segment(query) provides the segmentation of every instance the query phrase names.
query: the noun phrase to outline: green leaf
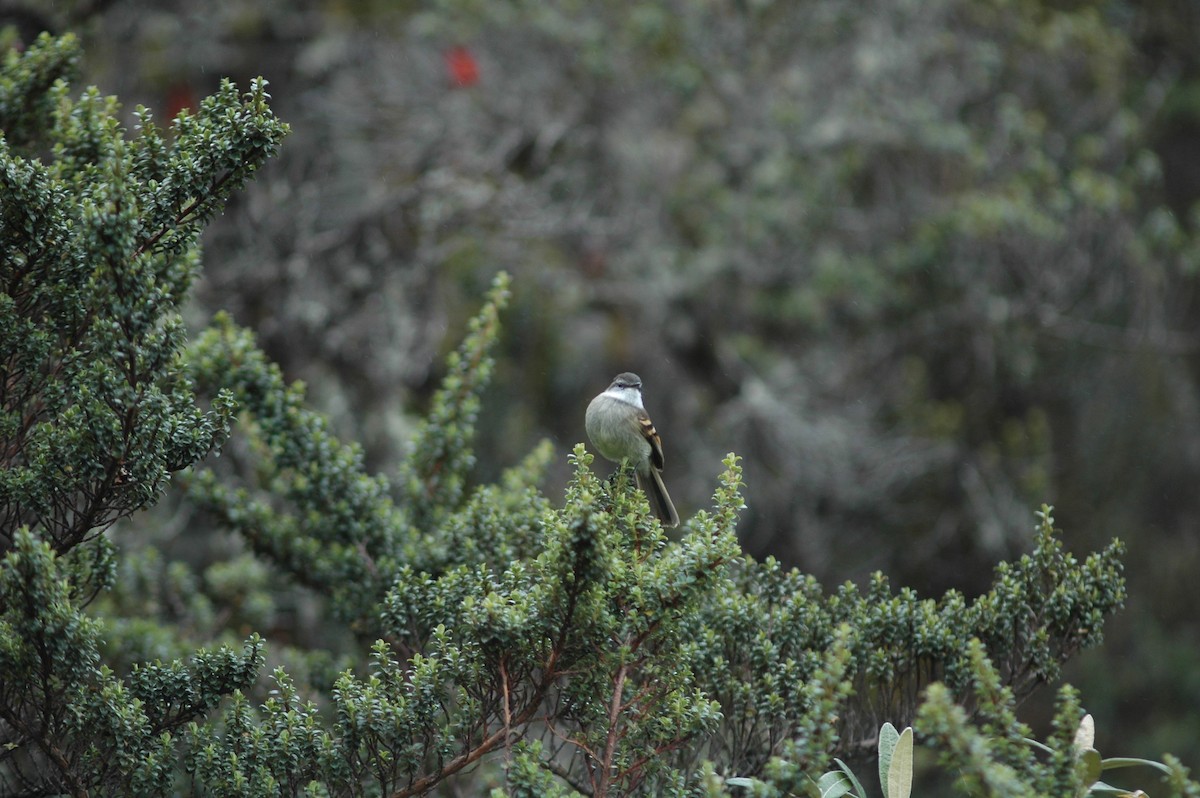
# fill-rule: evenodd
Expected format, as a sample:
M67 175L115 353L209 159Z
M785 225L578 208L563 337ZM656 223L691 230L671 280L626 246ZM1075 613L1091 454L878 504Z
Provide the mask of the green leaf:
M1053 749L1049 746L1031 737L1022 737L1021 741L1045 753L1051 754L1054 753Z
M887 776L887 780L884 786L886 798L909 798L912 789L913 771L913 732L911 727L906 727L894 745Z
M1089 787L1087 795L1111 795L1122 796L1122 798L1145 798L1147 794L1140 790L1130 791L1124 788L1116 787L1103 782L1096 782Z
M835 770L823 774L817 781L818 790L821 798L838 798L850 794L853 786L852 777L848 777L844 772Z
M853 794L861 798L865 798L866 793L862 785L847 764L840 759L834 757L834 761L838 766L841 771L853 786Z
M889 774L894 750L900 737L899 733L890 722L885 722L880 729L878 743L878 767L879 781L884 793L884 798L893 798L889 791Z
M725 780L725 783L729 786L733 786L746 788L750 788L761 783L756 779L748 777L730 777Z
M1150 767L1169 775L1172 773L1171 769L1164 763L1152 760L1138 758L1120 757L1105 758L1102 762L1102 770L1110 770L1129 767L1144 766Z
M1078 757L1084 763L1086 768L1084 776L1086 786L1098 783L1102 769L1102 762L1101 757L1098 751L1092 748L1088 748L1079 752Z

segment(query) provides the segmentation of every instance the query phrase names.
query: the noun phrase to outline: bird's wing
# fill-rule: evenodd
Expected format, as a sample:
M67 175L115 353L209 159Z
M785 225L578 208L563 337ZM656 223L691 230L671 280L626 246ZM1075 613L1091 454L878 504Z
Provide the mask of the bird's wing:
M650 460L655 469L661 471L664 466L664 458L661 440L648 414L644 410L639 412L638 419L640 431L651 447Z

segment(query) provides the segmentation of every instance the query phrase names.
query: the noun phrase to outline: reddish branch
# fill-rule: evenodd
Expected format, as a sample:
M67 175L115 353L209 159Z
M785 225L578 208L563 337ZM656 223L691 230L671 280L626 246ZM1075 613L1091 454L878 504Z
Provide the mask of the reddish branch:
M572 623L578 596L579 582L577 573L573 571L573 577L567 610L554 645L549 652L541 677L535 685L522 710L514 716L509 705L509 693L506 674L504 678L505 726L485 738L474 748L449 761L437 771L414 781L404 788L392 793L390 798L407 798L425 793L440 782L478 761L487 754L508 743L512 728L524 726L534 719L551 687L564 673L558 670L558 663L567 633Z
M505 737L507 742L511 728L512 719L510 701L510 691L507 671L505 664L505 658L502 654L499 659L499 667L502 683L503 713Z
M557 656L557 652L552 652L546 672L522 711L506 725L483 740L474 748L449 761L439 770L413 782L406 787L393 793L390 798L406 798L424 793L446 778L473 764L487 754L507 743L510 733L510 725L523 726L534 718L550 686L557 678L557 672L552 668Z
M622 708L622 698L625 680L628 672L628 664L622 664L618 670L614 682L614 687L609 710L609 726L603 759L599 762L600 774L595 794L601 796L607 795L611 784L613 772L613 761L619 736L618 731L618 723Z

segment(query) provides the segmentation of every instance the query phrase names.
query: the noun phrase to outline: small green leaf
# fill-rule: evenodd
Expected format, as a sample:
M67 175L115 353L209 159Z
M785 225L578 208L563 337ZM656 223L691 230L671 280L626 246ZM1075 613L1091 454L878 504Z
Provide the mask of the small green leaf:
M747 788L748 789L752 788L763 783L758 780L750 777L730 777L725 780L727 786Z
M1092 748L1088 748L1080 751L1078 755L1081 761L1084 762L1086 768L1084 777L1086 785L1093 785L1099 781L1102 768L1102 763L1100 753Z

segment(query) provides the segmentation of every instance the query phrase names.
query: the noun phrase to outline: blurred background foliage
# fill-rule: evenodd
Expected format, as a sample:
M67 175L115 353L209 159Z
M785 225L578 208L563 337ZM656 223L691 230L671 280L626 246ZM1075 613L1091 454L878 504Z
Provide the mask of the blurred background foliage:
M79 34L86 57L83 80L166 119L215 90L221 78L268 77L275 110L293 129L281 153L206 234L203 280L190 316L197 329L222 308L257 333L262 346L380 471L393 472L467 319L500 268L515 276L497 373L482 410L477 477L494 480L543 437L554 442L553 497L562 488L587 401L621 369L643 375L649 408L666 440L668 484L684 516L704 504L723 452L743 454L748 511L738 533L749 553L776 556L832 586L879 570L926 595L985 589L994 561L1028 549L1035 506L1052 502L1075 551L1101 549L1113 535L1126 539L1130 602L1101 647L1067 669L1101 728L1096 747L1133 756L1177 752L1189 765L1200 761L1200 639L1194 575L1200 567L1200 340L1197 283L1200 266L1200 7L1191 0L701 0L481 2L82 0L0 4L0 19L18 44L42 29ZM113 649L141 657L178 657L199 641L263 631L297 679L327 685L345 661L300 652L348 633L323 625L310 595L261 566L211 520L176 496L116 534L137 554L100 610L128 618L108 632ZM224 467L239 467L236 439Z

